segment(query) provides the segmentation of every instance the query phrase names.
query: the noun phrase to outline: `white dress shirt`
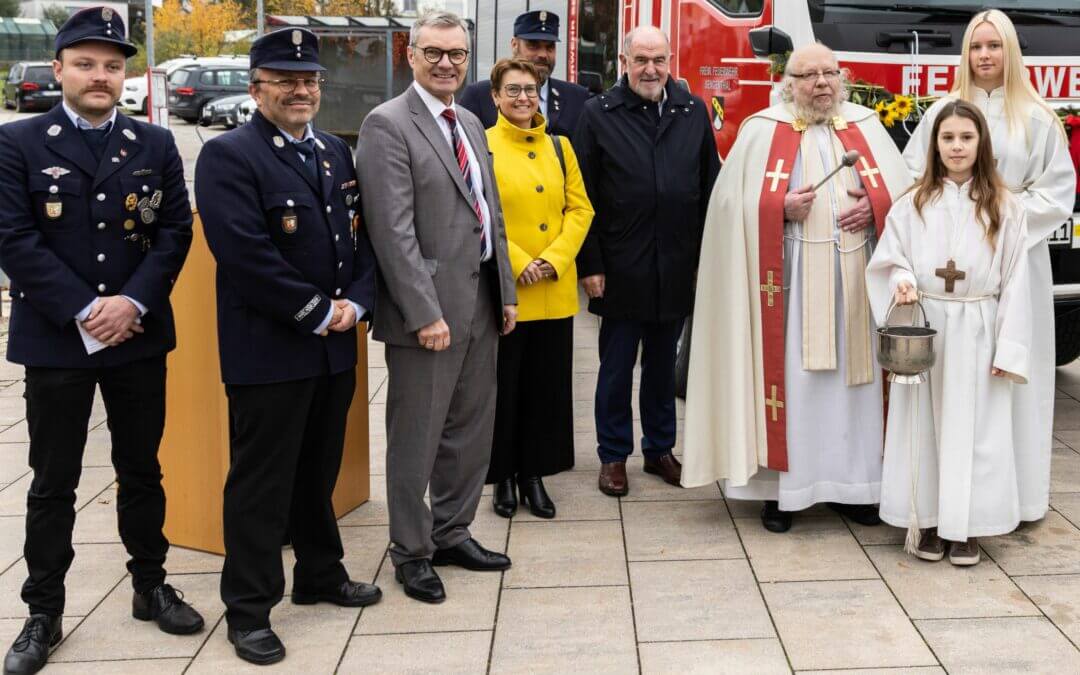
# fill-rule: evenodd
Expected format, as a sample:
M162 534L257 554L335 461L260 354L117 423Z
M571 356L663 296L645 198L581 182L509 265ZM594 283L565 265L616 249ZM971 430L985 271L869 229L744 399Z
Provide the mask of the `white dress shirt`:
M458 116L459 135L465 148L469 163L471 180L475 197L480 205L481 217L481 223L485 233L486 246L481 258L482 262L490 260L493 254L493 241L490 210L484 195L484 186L480 164ZM414 87L432 115L447 141L453 154L454 148L449 123L442 115L443 110L449 107L458 115L460 108L453 104L447 106L414 81Z

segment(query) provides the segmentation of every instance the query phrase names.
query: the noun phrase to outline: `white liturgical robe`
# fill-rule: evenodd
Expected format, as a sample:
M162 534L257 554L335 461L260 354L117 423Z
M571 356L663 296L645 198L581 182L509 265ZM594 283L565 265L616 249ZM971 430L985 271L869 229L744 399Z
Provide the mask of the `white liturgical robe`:
M943 194L924 206L920 216L909 193L897 201L889 213L883 235L867 269L867 288L875 318L883 326L898 283L907 281L923 294L921 301L931 328L939 331L934 339L936 359L925 384L891 384L879 513L885 522L905 529L910 523L913 467L917 467L915 493L919 528L937 527L939 536L952 541L1010 533L1022 519L1015 471L1022 450L1013 443L1011 406L1014 393L1023 389L1030 371L1031 331L1025 213L1018 200L1009 195L1004 218L994 247L987 240L982 227L975 219L969 181L962 186L946 180ZM951 259L965 276L947 293L945 279L937 274ZM909 322L909 308L895 311L891 325ZM1012 377L992 376L992 366L1008 372Z
M1004 88L988 92L976 88L973 102L982 111L990 128L993 150L998 169L1009 188L1017 195L1026 213L1033 334L1030 382L1013 395L1013 432L1018 453L1016 470L1019 487L1021 520L1029 521L1041 519L1048 510L1055 381L1054 317L1051 270L1047 237L1065 222L1072 212L1075 198L1076 176L1065 138L1057 122L1041 107L1033 106L1021 116L1027 127L1010 129L1004 108ZM904 159L916 177L923 173L934 121L942 106L950 99L946 97L928 108L905 149Z

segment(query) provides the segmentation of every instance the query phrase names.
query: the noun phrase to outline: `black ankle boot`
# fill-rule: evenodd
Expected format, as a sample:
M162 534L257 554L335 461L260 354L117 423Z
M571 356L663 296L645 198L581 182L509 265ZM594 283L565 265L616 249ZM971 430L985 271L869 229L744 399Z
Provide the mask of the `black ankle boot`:
M505 518L510 518L515 514L518 504L517 498L515 494L515 488L513 478L508 478L504 480L496 483L493 503L493 507L496 514Z
M518 477L518 486L522 503L528 504L531 513L539 518L550 519L555 517L556 513L555 505L547 494L541 479L537 476L529 477Z

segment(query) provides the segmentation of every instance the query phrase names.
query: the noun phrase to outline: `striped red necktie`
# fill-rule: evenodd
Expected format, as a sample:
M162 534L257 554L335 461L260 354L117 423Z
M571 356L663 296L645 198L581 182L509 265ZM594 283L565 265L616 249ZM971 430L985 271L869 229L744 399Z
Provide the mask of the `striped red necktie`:
M471 170L467 152L458 130L455 111L451 108L445 108L441 114L449 124L453 146L458 165L468 190L474 212L482 224L483 220L480 202L477 197L475 188L472 181ZM487 246L485 229L481 226L480 233L481 255L486 253Z

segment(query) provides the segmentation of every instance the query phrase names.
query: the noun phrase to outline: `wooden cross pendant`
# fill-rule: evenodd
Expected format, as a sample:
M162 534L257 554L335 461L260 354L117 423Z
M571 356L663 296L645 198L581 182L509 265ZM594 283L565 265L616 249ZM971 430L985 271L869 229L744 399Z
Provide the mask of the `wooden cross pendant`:
M966 272L956 269L955 261L952 258L947 261L946 267L935 269L935 276L945 279L945 291L948 293L953 293L956 280L964 280L966 277Z

